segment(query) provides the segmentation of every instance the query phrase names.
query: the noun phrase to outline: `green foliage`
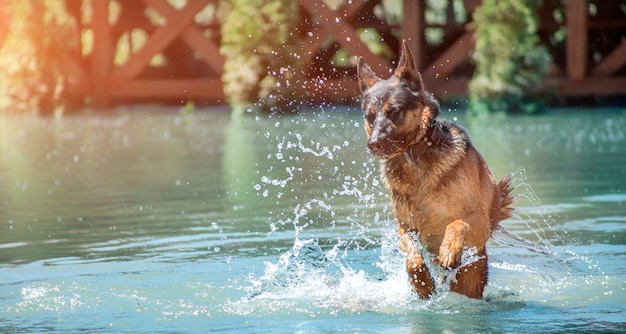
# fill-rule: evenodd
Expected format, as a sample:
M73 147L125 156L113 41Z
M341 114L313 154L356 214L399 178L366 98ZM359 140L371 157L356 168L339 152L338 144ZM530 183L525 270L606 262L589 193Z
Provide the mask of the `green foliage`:
M299 37L296 31L299 20L298 2L289 0L230 0L226 5L226 14L221 28L222 34L221 52L226 58L223 77L224 90L228 103L235 108L247 108L255 105L262 108L282 107L291 99L291 95L295 90L299 63L297 46Z
M474 15L474 21L476 28L476 47L474 57L476 65L476 70L469 86L470 110L479 113L487 111L534 112L540 108L541 103L533 95L534 91L548 72L550 63L550 56L545 47L539 44L539 39L537 35L537 21L534 13L541 0L484 0L483 4L477 9Z
M72 18L64 11L63 2L54 0L31 1L12 0L3 2L11 20L8 24L10 30L4 44L0 44L0 110L16 112L43 113L59 112L68 107L73 107L82 102L81 90L76 88L81 86L75 64L70 59L70 49L78 49L78 38L72 34Z

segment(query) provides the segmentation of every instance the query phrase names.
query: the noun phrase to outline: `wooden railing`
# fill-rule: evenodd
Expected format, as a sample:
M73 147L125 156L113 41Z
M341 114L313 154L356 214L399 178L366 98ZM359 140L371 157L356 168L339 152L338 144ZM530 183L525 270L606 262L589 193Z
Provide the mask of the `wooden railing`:
M80 28L84 31L90 30L93 35L93 49L87 56L86 72L94 105L101 106L130 101L153 100L183 103L189 100L198 100L210 103L223 103L223 94L221 82L224 60L219 51L219 18L216 13L210 23L198 22L195 18L208 7L217 8L218 0L190 0L181 8L176 8L165 0L150 0L116 1L117 14L111 10L111 0L66 0L69 7L81 6L81 1L88 1L93 9L92 19ZM329 99L350 102L358 93L355 78L355 58L347 64L338 65L333 62L333 55L341 48L353 56L363 56L379 75L386 76L393 66L400 39L407 39L414 52L428 88L437 95L464 95L467 90L467 84L473 70L471 59L474 43L474 35L471 25L472 13L481 0L464 0L466 18L455 17L452 12L452 1L448 2L447 16L443 22L429 22L425 17L426 0L405 0L402 4L402 17L400 22L389 22L374 14L381 9L381 0L352 0L334 8L323 0L299 0L303 19L302 44L301 48L307 82L301 96L305 99ZM590 63L589 34L595 23L590 16L587 0L567 0L564 23L552 22L547 24L553 32L560 24L566 31L565 56L556 56L551 75L545 83L562 95L626 94L626 13L621 13L622 22L616 20L611 28L624 31L622 42ZM129 36L137 29L144 30L147 36L144 44L132 52L123 63L116 64L115 57L122 36ZM381 40L393 54L374 53L360 37L364 28L374 29L380 34ZM434 43L426 38L435 29L440 39ZM166 60L160 66L152 66L151 61L160 56ZM160 19L157 24L147 16L148 12L157 13ZM595 6L605 6L597 1Z

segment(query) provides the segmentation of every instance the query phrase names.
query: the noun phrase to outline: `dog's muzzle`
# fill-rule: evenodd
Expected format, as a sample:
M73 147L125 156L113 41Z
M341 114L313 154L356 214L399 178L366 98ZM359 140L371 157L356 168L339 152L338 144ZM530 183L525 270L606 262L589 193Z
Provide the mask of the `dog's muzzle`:
M386 158L396 153L399 147L392 138L393 126L392 122L388 118L378 115L372 125L372 131L367 144L368 148L373 155L380 158Z

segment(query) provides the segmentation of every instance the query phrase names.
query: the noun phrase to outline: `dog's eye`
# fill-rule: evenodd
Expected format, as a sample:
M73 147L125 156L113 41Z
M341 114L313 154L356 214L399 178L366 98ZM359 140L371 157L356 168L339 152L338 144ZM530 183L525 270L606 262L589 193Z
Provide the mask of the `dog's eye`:
M402 123L405 113L397 109L392 109L389 113L389 118L393 124L397 125Z
M371 124L375 121L376 117L376 114L371 112L369 112L365 115L366 121L370 124Z

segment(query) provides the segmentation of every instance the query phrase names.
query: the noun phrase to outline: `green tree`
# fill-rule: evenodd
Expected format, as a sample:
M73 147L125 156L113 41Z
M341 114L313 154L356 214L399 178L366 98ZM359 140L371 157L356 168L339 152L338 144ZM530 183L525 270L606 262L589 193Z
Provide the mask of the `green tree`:
M226 58L222 79L227 102L235 109L255 107L255 109L281 108L288 104L296 87L298 68L298 41L297 26L299 22L299 13L298 2L289 0L229 0L226 5L226 14L221 28L222 34L221 52Z
M65 12L64 2L53 0L30 1L12 0L5 0L2 4L10 19L9 31L3 44L0 44L0 111L28 112L37 114L57 112L74 107L82 103L84 91L82 90L81 75L74 61L70 58L71 50L78 50L78 37L73 26L74 20Z
M536 89L547 73L551 62L550 56L546 48L540 44L537 32L537 20L535 12L541 1L537 0L484 0L483 4L477 9L474 15L474 22L476 29L476 47L474 55L476 70L469 84L470 110L479 113L488 111L531 112L537 111L541 104L534 96Z

